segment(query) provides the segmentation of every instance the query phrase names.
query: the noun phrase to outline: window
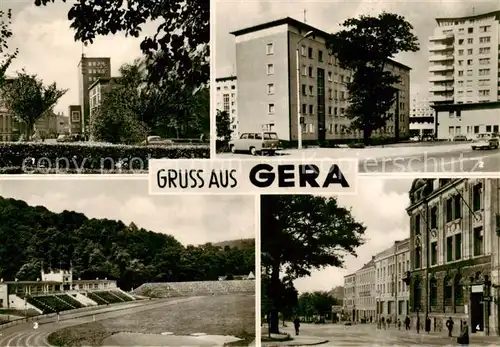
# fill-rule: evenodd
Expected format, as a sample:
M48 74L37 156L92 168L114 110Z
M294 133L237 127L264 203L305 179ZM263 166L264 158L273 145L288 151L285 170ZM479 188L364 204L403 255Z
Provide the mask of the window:
M275 104L271 103L269 104L268 105L268 113L270 114L274 114L275 112Z
M303 65L302 68L302 74L303 76L307 76L308 69L306 65Z
M447 306L452 306L452 292L453 288L451 279L449 278L445 278L444 283L444 305Z
M473 60L472 59L468 59L467 61L467 65L472 65L473 64Z
M446 238L446 256L447 262L450 262L454 260L453 257L453 236L450 236Z
M490 90L479 90L478 93L479 96L489 96L490 94Z
M464 39L459 39L458 43L459 45L463 45L464 41Z
M490 74L490 69L479 69L479 76L485 76Z
M473 49L467 49L467 53L468 55L472 55L473 53Z
M330 101L331 100L333 99L333 90L330 88L328 93Z
M330 105L328 108L328 114L331 116L333 113L333 109Z
M459 66L463 66L463 62L465 62L463 60L459 60L458 63Z
M301 55L305 57L307 53L307 49L305 45L302 45L301 48Z
M490 63L490 58L482 58L480 59L479 60L479 64L482 65L489 65Z
M415 250L415 268L418 269L421 267L421 249L420 247L416 247Z
M307 105L306 104L302 104L302 114L306 114L307 112Z
M432 242L431 245L431 265L436 265L437 263L438 250L437 247L437 242Z
M468 44L473 44L473 38L468 38L467 41Z
M462 239L462 235L461 234L457 234L453 237L455 237L455 260L460 260L461 258Z
M458 76L463 76L463 70L459 70L458 72Z
M319 62L323 62L323 51L319 50L318 53L318 60Z
M328 71L328 81L331 82L332 82L332 72L330 71Z
M476 184L473 189L473 211L477 211L481 210L482 206L482 184L480 183L478 184Z
M469 69L467 71L467 76L472 76L473 74L473 70Z
M464 50L463 49L459 49L461 50L458 50L458 55L461 56L464 54Z
M461 282L461 278L460 276L456 276L454 282L454 297L455 305L456 307L461 306L464 304L463 299L463 288Z
M313 105L309 105L309 114L312 114L310 115L314 114L314 106Z
M329 65L333 65L333 61L334 59L333 55L329 55L328 58L328 63Z
M268 43L266 47L266 51L267 55L270 55L274 54L274 44L272 43Z
M312 96L314 95L314 87L313 86L309 86L309 95Z
M433 277L430 281L430 305L433 306L437 306L437 299L438 293L437 280L434 278Z
M416 215L415 218L414 222L414 226L415 230L414 228L415 235L419 235L420 233L421 228L420 223L420 215Z
M460 195L455 195L453 199L454 199L454 219L462 218L461 217L461 203L462 203ZM455 133L460 134L460 130Z
M267 64L267 74L269 75L273 75L274 73L274 64Z
M308 47L308 58L312 59L313 57L313 49L312 47Z
M479 54L489 54L491 50L490 47L481 47L479 50Z
M479 28L479 32L483 33L486 32L490 32L491 30L491 25L487 25L485 26L480 26Z
M435 206L431 208L431 229L437 229L437 227L438 221L437 223L438 217L438 210L437 206Z
M306 90L307 86L304 84L303 83L301 87L302 91L302 95L304 95L304 96L308 94L306 94Z
M485 37L480 37L480 41L478 42L483 43L489 43L491 39L491 37L489 36Z
M481 227L476 227L478 228L474 228L474 232L473 236L474 238L473 242L474 252L474 256L479 256L484 254L483 234L483 228Z
M311 66L309 66L308 71L308 75L309 77L313 77L313 67Z
M451 222L453 219L453 200L452 198L448 198L446 201L446 222Z
M271 83L267 86L268 88L267 93L270 94L274 94L275 92L274 85L275 84Z
M471 27L468 28L468 32L469 34L473 33L473 28Z

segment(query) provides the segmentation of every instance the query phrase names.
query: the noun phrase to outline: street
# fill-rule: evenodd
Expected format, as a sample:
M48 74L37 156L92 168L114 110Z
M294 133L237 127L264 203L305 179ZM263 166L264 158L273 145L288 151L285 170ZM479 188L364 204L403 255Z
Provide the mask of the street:
M291 341L275 343L263 343L263 346L301 346L317 344L322 344L332 346L387 346L391 345L406 346L424 345L431 346L438 346L457 345L456 336L451 338L447 337L445 332L428 333L422 333L418 334L415 330L411 331L399 330L394 327L389 328L386 330L378 330L375 324L359 324L348 326L341 324L301 324L299 336L295 336L292 322L287 322L288 326L284 328L280 326L280 332L285 332L291 335L295 339ZM470 345L481 346L498 346L498 337L494 336L487 337L470 334Z
M394 145L379 147L369 147L361 149L327 148L321 148L291 149L279 151L276 156L262 158L285 159L316 159L359 158L359 172L367 174L376 173L446 172L464 173L471 172L491 173L500 170L500 149L484 150L472 150L469 143L434 143L425 145L421 144ZM237 158L239 159L252 158L248 153L220 153L217 157L223 159Z

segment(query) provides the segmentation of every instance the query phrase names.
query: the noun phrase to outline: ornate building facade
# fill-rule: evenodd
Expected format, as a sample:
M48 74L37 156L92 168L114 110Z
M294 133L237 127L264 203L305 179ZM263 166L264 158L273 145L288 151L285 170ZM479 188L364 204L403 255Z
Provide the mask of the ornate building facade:
M499 249L500 239L498 231L499 227L499 179L417 179L413 183L409 193L411 203L407 210L410 217L410 233L411 269L404 276L404 281L410 285L410 309L414 326L419 316L422 329L427 316L431 319L432 325L445 329L445 321L451 316L455 322L455 330L459 329L461 320L467 320L471 334L500 335L499 325Z

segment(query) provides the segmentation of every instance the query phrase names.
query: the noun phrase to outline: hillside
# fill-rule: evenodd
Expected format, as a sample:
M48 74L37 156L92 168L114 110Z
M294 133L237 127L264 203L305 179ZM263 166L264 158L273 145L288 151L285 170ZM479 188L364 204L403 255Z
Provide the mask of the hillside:
M223 248L227 246L231 248L238 248L242 249L247 248L254 248L255 246L255 239L239 239L235 240L230 240L214 243L213 246L219 247Z
M210 280L229 274L246 274L255 270L255 247L242 248L233 247L226 248L209 244L201 246L184 246L171 236L139 228L133 223L128 226L120 221L105 219L89 219L84 214L70 211L55 213L41 206L32 207L20 200L0 198L0 275L5 280L35 280L39 277L42 264L45 269L73 266L74 277L85 279L104 278L117 279L120 286L126 290L146 282Z

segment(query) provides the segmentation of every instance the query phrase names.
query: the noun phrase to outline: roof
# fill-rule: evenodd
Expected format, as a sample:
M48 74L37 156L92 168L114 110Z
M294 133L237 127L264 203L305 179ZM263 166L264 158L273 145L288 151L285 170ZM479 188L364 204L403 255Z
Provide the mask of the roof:
M287 17L279 19L273 21L267 22L249 27L234 31L229 33L235 36L239 36L250 33L271 28L274 27L287 24L293 26L302 30L306 32L311 31L324 37L329 37L331 34L325 31L312 26L303 22L297 20L290 17ZM390 58L388 60L393 64L398 67L406 69L411 70L411 68Z
M216 82L220 82L229 81L235 80L238 78L235 76L230 76L226 77L216 78Z
M60 284L63 282L55 281L2 281L4 282L0 282L1 285L1 283L10 284Z
M500 11L499 10L481 14L463 17L446 17L436 18L436 22L438 23L441 21L463 20L478 19L494 16L495 16L496 20L500 20Z
M374 259L372 258L369 262L363 265L363 267L362 267L357 271L359 271L372 267L376 266L375 265Z
M73 280L72 283L87 283L92 282L90 283L99 282L116 282L116 280L106 279L100 279L98 280L95 279L91 280Z
M98 77L98 79L91 84L90 85L88 89L90 90L95 86L98 84L104 83L108 83L117 79L117 77Z
M431 107L437 111L445 111L464 110L475 109L496 108L500 108L500 101L492 101L494 102L474 103L452 104L443 104L431 105Z

